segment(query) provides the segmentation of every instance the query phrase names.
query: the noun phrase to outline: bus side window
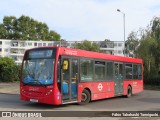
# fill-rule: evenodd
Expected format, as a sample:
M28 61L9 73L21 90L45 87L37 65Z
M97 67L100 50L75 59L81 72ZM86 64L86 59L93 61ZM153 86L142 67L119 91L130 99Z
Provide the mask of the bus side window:
M85 59L81 59L80 64L80 80L83 81L93 81L93 60Z
M113 76L113 62L107 62L107 66L106 71L107 69L107 74L106 77L107 75L107 80L113 80L114 79Z
M133 77L132 64L128 63L126 64L125 65L126 75L126 79L132 79Z
M142 78L142 65L138 65L138 79L141 80Z
M138 79L138 65L133 65L133 79Z
M95 71L94 76L95 80L99 81L97 80L101 81L99 80L105 80L105 62L103 61L95 61Z

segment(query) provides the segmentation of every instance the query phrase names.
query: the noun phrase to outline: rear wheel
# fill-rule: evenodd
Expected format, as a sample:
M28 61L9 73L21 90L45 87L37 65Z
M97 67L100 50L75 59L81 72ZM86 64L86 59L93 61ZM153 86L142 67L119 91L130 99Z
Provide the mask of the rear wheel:
M78 104L82 104L81 105L89 103L91 98L90 95L89 91L85 89L84 89L81 96L81 102Z
M127 90L127 94L126 97L128 98L132 96L132 90L131 86L128 86Z

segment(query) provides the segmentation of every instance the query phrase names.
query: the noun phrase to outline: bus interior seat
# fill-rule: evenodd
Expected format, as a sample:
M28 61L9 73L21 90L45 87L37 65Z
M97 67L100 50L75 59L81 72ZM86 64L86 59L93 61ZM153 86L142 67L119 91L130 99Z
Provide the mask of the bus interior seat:
M77 95L77 87L76 82L72 82L72 93L73 95Z
M68 92L68 83L67 82L63 82L62 87L62 92L65 94L69 93Z

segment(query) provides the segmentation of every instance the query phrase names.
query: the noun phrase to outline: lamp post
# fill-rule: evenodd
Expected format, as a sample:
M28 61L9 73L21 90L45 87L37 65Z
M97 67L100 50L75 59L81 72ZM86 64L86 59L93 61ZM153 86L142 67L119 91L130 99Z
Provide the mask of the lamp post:
M124 57L125 55L125 13L123 12L119 9L117 9L117 11L123 14L123 23L124 35Z

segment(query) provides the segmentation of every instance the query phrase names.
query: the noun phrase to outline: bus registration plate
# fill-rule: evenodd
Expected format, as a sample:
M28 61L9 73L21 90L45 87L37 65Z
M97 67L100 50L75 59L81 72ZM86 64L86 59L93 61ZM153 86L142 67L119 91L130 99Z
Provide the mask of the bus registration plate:
M38 100L36 99L30 99L30 102L38 102Z

